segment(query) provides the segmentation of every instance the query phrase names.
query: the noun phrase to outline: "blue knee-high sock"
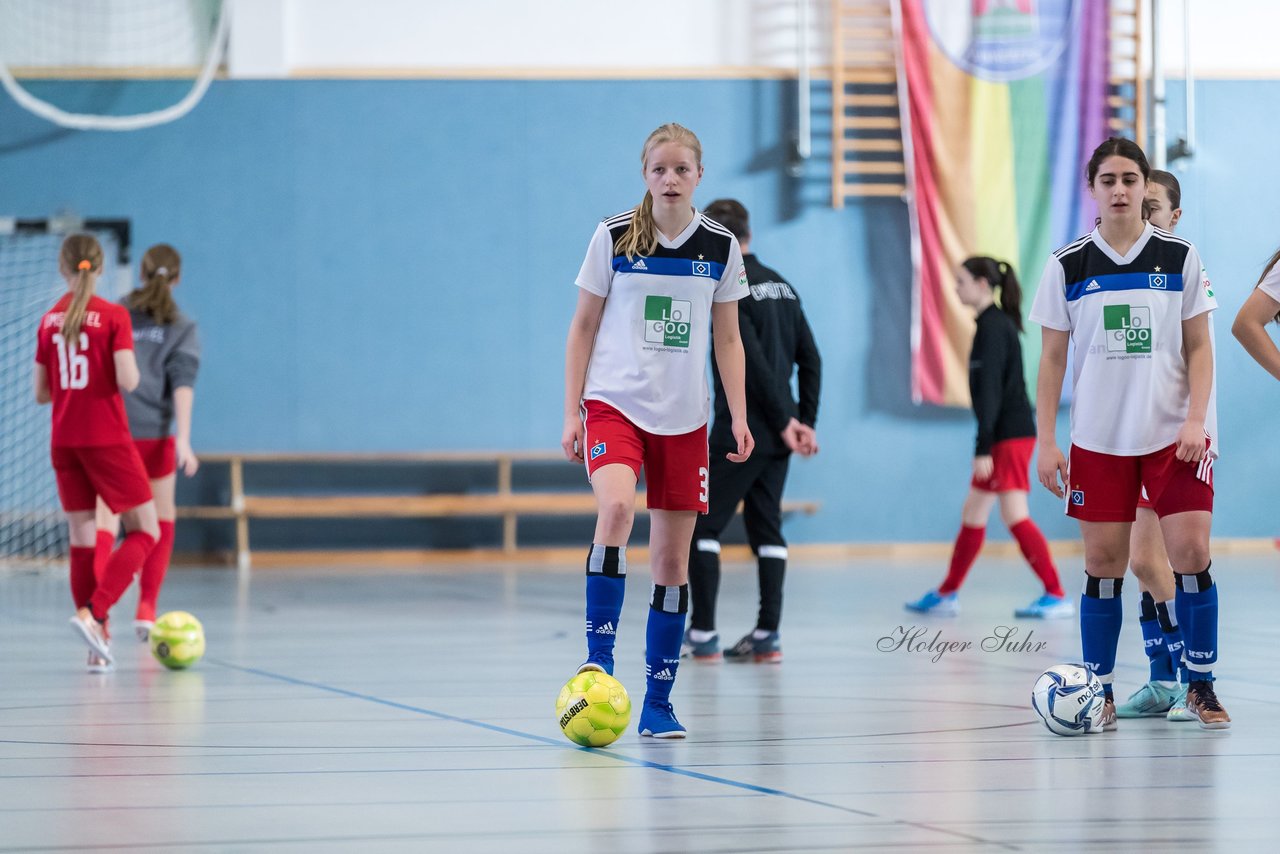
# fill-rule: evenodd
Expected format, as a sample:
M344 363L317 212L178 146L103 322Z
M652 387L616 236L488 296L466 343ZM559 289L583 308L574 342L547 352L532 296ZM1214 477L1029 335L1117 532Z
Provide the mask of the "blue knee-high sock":
M678 667L681 644L685 626L685 618L688 606L688 584L677 586L654 585L646 632L646 702L666 703L669 699Z
M1184 661L1184 641L1183 634L1176 616L1176 606L1170 611L1171 602L1161 602L1155 604L1158 619L1164 640L1164 644L1171 666L1184 685L1187 681L1187 672Z
M586 564L586 636L589 660L598 660L611 674L613 661L613 653L625 592L626 570L625 546L620 547L592 544Z
M1144 648L1149 660L1149 680L1164 682L1176 681L1177 676L1166 645L1166 638L1153 596L1148 592L1142 592L1140 626L1144 641Z
M1112 684L1114 667L1123 613L1120 593L1123 579L1100 578L1086 575L1085 589L1081 597L1080 618L1082 653L1086 666L1096 674L1103 685L1106 697L1110 699L1113 695Z
M1194 574L1177 574L1176 579L1175 612L1182 627L1185 645L1184 654L1190 680L1214 680L1213 669L1217 659L1218 591L1207 566L1202 572Z

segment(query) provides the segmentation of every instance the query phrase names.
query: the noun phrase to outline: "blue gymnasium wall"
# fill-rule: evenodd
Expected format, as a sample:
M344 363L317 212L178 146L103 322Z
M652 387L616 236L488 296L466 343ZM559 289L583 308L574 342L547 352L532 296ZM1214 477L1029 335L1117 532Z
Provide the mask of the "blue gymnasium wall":
M703 139L707 171L699 197L738 196L753 210L758 255L792 279L804 299L825 359L819 458L794 463L789 495L823 501L822 513L788 523L794 542L933 541L952 538L966 487L973 426L968 413L913 407L908 400L909 269L906 208L897 200L873 200L831 210L822 150L802 181L785 177L785 130L791 122L791 84L745 80L668 82L242 81L216 83L194 114L169 126L126 134L62 132L0 98L0 213L39 217L60 209L133 219L136 248L164 239L182 249L187 265L179 300L201 323L206 350L197 403L197 447L209 450L351 450L556 448L560 434L563 338L576 295L572 282L595 222L639 200L638 148L652 126L673 119L694 128ZM1255 106L1278 102L1280 82L1212 81L1200 84L1200 153L1182 176L1187 210L1180 232L1201 246L1223 307L1218 324L1224 445L1216 531L1223 536L1272 536L1279 489L1272 436L1280 391L1229 336L1230 320L1280 236L1280 166L1273 153L1277 118ZM170 84L50 84L43 85L63 103L125 110L172 95ZM1052 538L1076 536L1056 501L1037 487L1032 510ZM1241 133L1239 116L1251 116L1252 133Z

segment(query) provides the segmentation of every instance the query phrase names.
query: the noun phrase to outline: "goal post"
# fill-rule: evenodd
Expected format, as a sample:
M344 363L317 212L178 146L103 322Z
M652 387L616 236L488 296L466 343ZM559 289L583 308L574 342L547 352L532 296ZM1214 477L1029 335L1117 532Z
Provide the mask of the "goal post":
M48 408L35 403L32 382L37 326L40 318L67 289L57 269L61 243L67 234L82 231L94 234L104 246L104 270L96 292L104 298L116 300L130 287L130 223L127 219L81 218L66 214L44 219L0 218L0 567L60 561L67 553L66 523L60 507L49 454L51 416Z

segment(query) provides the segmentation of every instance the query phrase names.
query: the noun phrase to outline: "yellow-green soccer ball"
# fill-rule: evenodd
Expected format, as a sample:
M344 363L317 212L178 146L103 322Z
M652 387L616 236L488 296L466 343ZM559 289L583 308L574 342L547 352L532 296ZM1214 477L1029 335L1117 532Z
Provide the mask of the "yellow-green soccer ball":
M588 671L574 676L562 688L556 703L556 713L559 724L566 737L576 744L592 747L602 747L612 743L624 732L630 720L631 702L625 688L613 677L598 671Z
M188 668L198 662L205 652L205 641L203 628L199 620L191 614L183 611L172 611L159 616L150 632L150 647L155 658L167 668L176 670Z

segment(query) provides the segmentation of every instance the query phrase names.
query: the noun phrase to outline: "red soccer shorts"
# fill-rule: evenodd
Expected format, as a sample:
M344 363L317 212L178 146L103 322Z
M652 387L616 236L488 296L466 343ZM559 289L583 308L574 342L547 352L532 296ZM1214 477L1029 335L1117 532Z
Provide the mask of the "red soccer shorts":
M1092 452L1073 445L1070 450L1067 495L1067 515L1083 521L1106 522L1133 522L1136 515L1136 508L1144 488L1158 517L1191 511L1213 512L1212 458L1207 456L1200 462L1177 461L1175 444L1142 456L1120 456Z
M145 468L133 442L115 445L78 447L52 447L51 454L60 499L64 510L70 512L95 510L98 495L117 514L144 504L153 499Z
M1017 491L1030 492L1028 469L1035 445L1035 437L1022 437L996 442L992 447L991 454L994 464L991 476L984 480L975 477L970 481L973 488L993 493Z
M176 473L176 454L174 438L170 436L165 438L149 439L134 439L134 444L138 451L144 465L147 476L153 481Z
M1139 498L1136 507L1139 509L1154 510L1154 505L1148 495L1144 486L1141 490Z
M642 467L646 480L648 509L654 510L707 512L709 456L706 425L684 435L658 435L642 430L616 409L600 401L588 400L584 404L584 453L589 477L603 465L624 464L630 467L639 479Z

